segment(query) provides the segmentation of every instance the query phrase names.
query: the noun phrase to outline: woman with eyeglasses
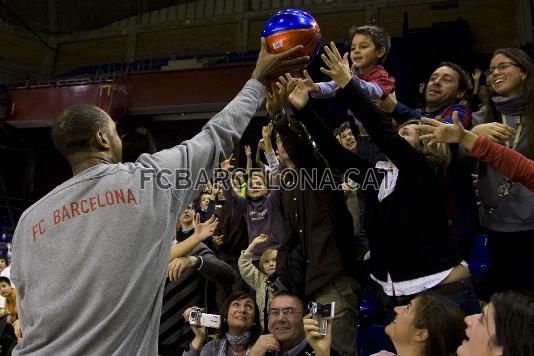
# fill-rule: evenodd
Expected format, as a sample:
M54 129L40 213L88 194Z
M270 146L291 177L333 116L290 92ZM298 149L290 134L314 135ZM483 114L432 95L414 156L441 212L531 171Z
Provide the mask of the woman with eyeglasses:
M492 269L490 277L496 291L507 289L525 289L534 291L534 274L529 272L532 270L531 254L534 249L534 193L522 184L511 179L489 164L480 162L479 169L478 184L481 203L480 214L483 226L488 230ZM529 159L534 159L534 65L531 58L521 50L514 47L495 50L489 68L486 72L487 80L491 87L492 95L484 110L473 114L473 122L476 126L471 131L477 135L484 136L525 156Z
M191 328L194 332L195 336L190 345L189 351L184 351L183 356L244 356L249 354L251 348L254 344L261 333L261 325L259 319L259 312L253 297L245 292L236 292L228 297L221 308L221 316L222 320L217 339L210 341L205 344L207 334L205 327L191 324ZM189 308L184 313L184 320L189 321L189 317L193 308Z
M491 356L495 355L510 356L534 356L534 297L514 292L505 292L493 295L491 302L484 307L481 314L472 315L465 318L467 339L457 349L458 356Z

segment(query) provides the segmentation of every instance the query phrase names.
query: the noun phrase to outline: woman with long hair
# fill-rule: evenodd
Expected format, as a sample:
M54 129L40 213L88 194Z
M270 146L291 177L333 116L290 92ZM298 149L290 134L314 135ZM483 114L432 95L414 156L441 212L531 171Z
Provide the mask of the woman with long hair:
M261 325L259 319L259 311L253 297L246 292L236 292L229 296L225 301L220 312L223 319L218 334L218 338L205 344L206 334L206 328L201 326L191 325L193 331L195 336L190 345L190 350L183 353L183 356L243 356L247 355L261 333ZM189 315L192 309L190 308L184 312L184 318L189 321Z
M392 341L398 355L425 356L444 356L455 355L456 350L465 338L465 328L464 315L462 311L456 304L442 296L430 293L424 293L419 295L408 304L395 307L395 318L390 324L386 326L385 331ZM383 356L392 354L383 351L372 356Z
M484 307L482 314L471 315L465 318L467 339L457 350L458 356L534 356L534 297L510 291L493 295L489 304Z
M532 268L530 255L534 247L534 193L522 184L514 181L490 165L480 162L478 182L481 204L480 214L483 226L488 230L491 259L491 276L498 292L507 289L523 289L534 291L534 274L528 273ZM518 48L503 48L495 51L490 62L490 67L486 72L492 92L492 96L485 110L473 115L473 122L476 126L471 130L478 135L486 137L510 148L530 159L534 159L534 64L529 56Z

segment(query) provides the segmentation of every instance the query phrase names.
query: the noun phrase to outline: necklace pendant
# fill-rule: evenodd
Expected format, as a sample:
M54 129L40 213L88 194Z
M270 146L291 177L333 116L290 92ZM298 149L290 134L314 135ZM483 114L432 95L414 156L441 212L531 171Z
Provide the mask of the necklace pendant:
M504 178L501 184L498 189L498 193L499 197L507 196L513 193L514 191L513 182L508 178Z

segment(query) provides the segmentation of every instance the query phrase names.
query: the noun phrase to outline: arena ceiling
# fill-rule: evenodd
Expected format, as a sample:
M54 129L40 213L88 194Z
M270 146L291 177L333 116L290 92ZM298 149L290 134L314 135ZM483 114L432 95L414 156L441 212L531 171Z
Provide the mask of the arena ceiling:
M0 0L0 19L7 22L38 32L62 34L96 29L107 25L125 18L171 6L196 1L194 0Z

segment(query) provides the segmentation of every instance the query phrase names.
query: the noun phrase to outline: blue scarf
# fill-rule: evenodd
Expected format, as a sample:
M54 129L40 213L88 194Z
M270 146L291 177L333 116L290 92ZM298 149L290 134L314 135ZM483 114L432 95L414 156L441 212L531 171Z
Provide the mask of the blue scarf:
M220 348L217 356L226 356L227 352L228 344L232 346L242 345L246 345L250 343L251 336L251 332L248 331L236 336L234 336L227 333L222 340ZM248 355L250 347L249 347L245 355Z

